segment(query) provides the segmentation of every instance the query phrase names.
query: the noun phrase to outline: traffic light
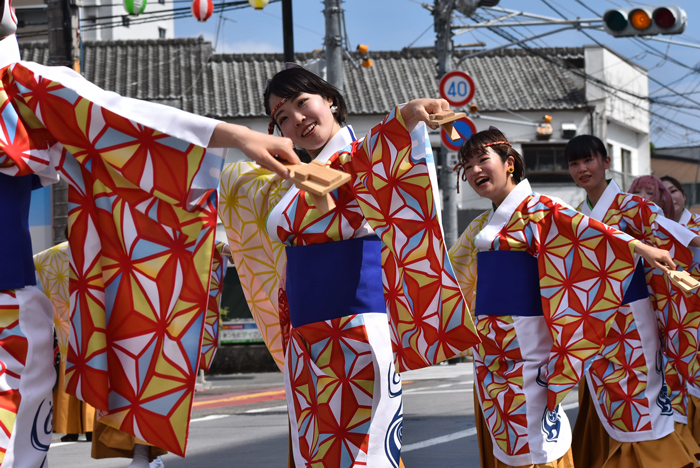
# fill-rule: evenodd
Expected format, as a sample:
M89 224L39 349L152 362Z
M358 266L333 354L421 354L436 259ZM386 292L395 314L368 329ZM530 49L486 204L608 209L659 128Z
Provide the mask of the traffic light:
M606 11L603 17L605 31L616 37L643 36L663 34L680 34L684 32L687 21L687 13L679 7L671 5L656 7L617 8Z

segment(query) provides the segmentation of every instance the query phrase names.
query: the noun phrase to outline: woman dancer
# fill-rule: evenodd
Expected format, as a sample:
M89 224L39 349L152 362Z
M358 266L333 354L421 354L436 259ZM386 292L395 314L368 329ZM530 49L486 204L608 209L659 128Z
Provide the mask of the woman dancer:
M362 141L356 141L351 127L343 127L347 112L342 95L326 82L302 68L291 68L277 73L268 84L264 103L271 123L318 162L351 174L351 181L332 193L336 207L324 214L315 207L309 194L250 163L229 165L223 173L220 211L246 298L272 354L284 369L294 457L297 466L339 467L346 466L399 467L402 413L400 372L437 363L473 346L478 340L446 254L428 168L432 161L424 124L430 115L448 108L446 101L427 99L413 101L394 111Z
M662 180L654 176L649 175L637 177L633 182L629 189L629 193L637 195L655 204L662 209L664 216L669 219L677 222L676 217L676 211L674 199Z
M665 276L656 271L648 271L645 282L644 265L638 264L629 299L619 310L608 336L586 375L587 386L580 386L581 406L574 433L574 455L577 466L654 466L656 453L668 453L659 466L680 467L696 463L692 437L687 441L682 426L674 433L674 407L685 414L683 398L670 398L667 384L681 379L676 369L666 366L667 356L674 360L685 353L669 333L663 333L659 340L659 330L670 330L669 323L675 323L679 329L684 327L678 291L671 290ZM605 146L597 137L582 135L571 140L565 150L570 173L577 185L586 190L587 198L578 208L581 212L631 235L641 241L668 251L676 262L687 268L692 260L687 245L698 242L696 236L665 217L660 209L640 196L624 193L615 182L606 180L605 173L610 163ZM639 183L639 192L659 194L658 186L648 187L648 183ZM697 335L697 326L688 333Z
M573 210L561 201L533 192L524 174L522 159L499 130L492 127L472 136L460 149L458 171L477 193L493 202L494 208L477 217L465 231L450 252L462 289L473 303L477 329L482 340L475 353L475 378L478 400L493 446L493 454L482 453L482 466L572 467L571 430L561 402L580 379L608 332L607 324L622 303L635 268L637 252L659 269L675 268L667 253L650 247Z

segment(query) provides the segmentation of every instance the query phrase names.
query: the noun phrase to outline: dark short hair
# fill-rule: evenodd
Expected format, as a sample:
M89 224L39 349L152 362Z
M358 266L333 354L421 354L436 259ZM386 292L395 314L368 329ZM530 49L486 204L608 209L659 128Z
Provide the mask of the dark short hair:
M458 154L459 163L455 168L459 177L461 172L462 181L466 181L466 173L462 172L465 168L468 162L474 157L486 154L488 147L492 148L504 163L512 156L514 160L514 167L513 178L516 184L520 182L525 176L523 160L521 156L509 143L505 135L498 129L492 126L488 129L474 134L460 147ZM504 142L500 144L492 144L498 142Z
M666 175L659 178L663 181L667 181L669 182L687 198L687 196L683 188L681 183L675 178L671 176Z
M301 67L295 67L278 72L268 83L264 95L264 108L267 115L271 115L270 100L272 93L280 98L293 99L303 93L314 94L331 99L333 103L338 109L334 116L336 120L341 126L344 125L347 119L347 107L344 99L339 90L313 73Z
M580 135L571 139L566 146L565 151L565 157L568 162L575 161L593 156L596 157L596 153L600 155L603 160L608 156L606 145L598 138L592 135Z

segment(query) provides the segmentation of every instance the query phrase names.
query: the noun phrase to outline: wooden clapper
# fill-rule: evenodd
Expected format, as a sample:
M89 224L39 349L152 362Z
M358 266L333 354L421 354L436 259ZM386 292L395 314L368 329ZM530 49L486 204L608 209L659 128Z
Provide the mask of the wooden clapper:
M668 275L672 283L681 290L681 291L686 297L690 297L700 286L700 282L696 280L689 274L685 271L669 271Z
M466 114L461 112L457 113L450 111L444 111L439 113L430 115L430 123L441 125L445 130L447 134L452 141L457 141L461 139L461 136L451 123L462 118L466 117Z

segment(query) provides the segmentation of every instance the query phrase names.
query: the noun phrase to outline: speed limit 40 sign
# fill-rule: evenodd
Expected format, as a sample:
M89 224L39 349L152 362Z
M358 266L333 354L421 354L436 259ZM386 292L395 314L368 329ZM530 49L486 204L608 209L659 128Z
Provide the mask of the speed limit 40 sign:
M462 107L471 101L474 95L475 91L474 83L470 76L463 72L459 71L453 71L444 75L440 82L439 88L440 94L443 99L447 100L450 105L454 107Z

